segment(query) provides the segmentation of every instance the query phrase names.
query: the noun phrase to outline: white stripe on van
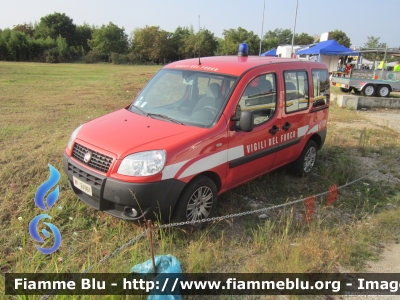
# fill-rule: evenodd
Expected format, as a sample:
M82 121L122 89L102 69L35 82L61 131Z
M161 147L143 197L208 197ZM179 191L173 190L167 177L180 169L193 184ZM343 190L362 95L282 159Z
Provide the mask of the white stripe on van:
M298 127L298 132L297 136L300 137L304 136L305 135L307 131L309 126L307 125L299 128Z
M173 178L174 178L177 173L181 168L184 164L185 164L190 160L186 160L181 162L166 166L163 170L162 173L162 180Z
M229 161L239 158L244 156L244 149L243 145L236 147L219 152L208 156L195 162L186 169L178 178L182 178L202 172L211 169ZM162 180L170 179L175 177L176 175L185 164L191 160L187 160L175 164L169 165L165 167L162 173Z
M208 156L195 162L186 169L179 177L179 179L182 178L196 174L213 168L227 162L229 150L225 150Z
M308 134L318 132L319 128L318 124L314 125L309 131Z
M228 149L228 161L232 161L233 160L244 156L244 147L242 144L241 146L233 147L235 148Z

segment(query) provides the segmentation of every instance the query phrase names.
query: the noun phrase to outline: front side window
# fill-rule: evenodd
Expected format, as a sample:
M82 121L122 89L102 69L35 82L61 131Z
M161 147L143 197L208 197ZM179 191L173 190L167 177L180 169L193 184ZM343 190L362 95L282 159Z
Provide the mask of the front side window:
M312 70L313 84L313 89L314 95L313 104L314 108L316 106L325 105L329 103L330 89L329 75L327 70Z
M288 113L295 112L301 110L307 109L309 106L309 101L308 84L307 73L304 71L284 71L285 87L285 111Z
M214 124L222 111L224 105L236 78L234 77L210 73L180 70L172 70L164 69L156 74L140 93L130 107L129 110L135 113L143 114L149 117L176 123L201 127L209 127Z
M272 73L270 74L265 74L257 77L250 82L244 91L237 107L237 115L239 110L250 110L254 112L254 125L259 125L264 123L272 117L275 112L276 108L277 97L276 92L276 75Z

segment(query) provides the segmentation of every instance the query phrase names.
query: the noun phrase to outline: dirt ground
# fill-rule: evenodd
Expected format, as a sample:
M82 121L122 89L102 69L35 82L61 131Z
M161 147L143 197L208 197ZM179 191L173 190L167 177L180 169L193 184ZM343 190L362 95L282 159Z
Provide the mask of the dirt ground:
M377 110L360 110L359 113L364 116L372 122L377 125L382 126L386 126L398 132L400 132L400 110L388 109L381 109Z

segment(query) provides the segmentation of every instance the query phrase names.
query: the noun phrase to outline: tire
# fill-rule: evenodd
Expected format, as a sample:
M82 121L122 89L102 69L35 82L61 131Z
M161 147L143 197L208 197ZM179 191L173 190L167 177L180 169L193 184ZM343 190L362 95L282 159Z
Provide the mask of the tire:
M217 188L214 182L208 177L201 175L192 180L185 188L179 198L176 206L174 210L174 221L181 222L200 220L206 219L213 216L216 210L218 194ZM200 223L194 224L199 225Z
M364 96L371 96L375 95L376 89L373 85L369 84L367 85L363 88L363 89L361 93Z
M341 92L346 93L351 93L352 89L350 88L342 88L341 86L340 90Z
M377 95L381 97L388 97L390 94L391 90L389 86L385 85L382 85L378 87L377 91Z
M294 162L292 163L292 167L294 174L301 177L308 176L311 172L316 163L317 157L318 148L317 144L313 140L309 140L304 148L302 153L298 159Z

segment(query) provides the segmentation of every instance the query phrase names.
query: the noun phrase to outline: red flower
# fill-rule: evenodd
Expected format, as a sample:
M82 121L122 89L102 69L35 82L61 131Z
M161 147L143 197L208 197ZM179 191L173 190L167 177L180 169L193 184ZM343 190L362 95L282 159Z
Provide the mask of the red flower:
M329 189L329 193L327 194L326 205L329 206L333 203L337 201L337 193L338 195L337 188L337 187L334 183Z
M316 196L315 195L308 197L305 201L305 206L306 208L304 217L306 222L308 223L311 222L313 214L314 214L315 204Z

